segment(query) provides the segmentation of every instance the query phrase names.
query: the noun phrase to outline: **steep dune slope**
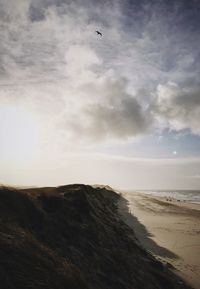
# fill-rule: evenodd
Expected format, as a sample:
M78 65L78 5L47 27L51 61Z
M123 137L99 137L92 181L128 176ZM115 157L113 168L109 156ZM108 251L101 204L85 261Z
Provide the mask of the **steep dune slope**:
M2 289L44 288L97 289L132 289L147 288L151 289L190 288L139 246L135 238L134 233L121 219L118 213L117 204L120 196L113 191L103 188L94 188L83 185L70 185L56 188L47 188L20 190L1 188L0 193L0 283Z

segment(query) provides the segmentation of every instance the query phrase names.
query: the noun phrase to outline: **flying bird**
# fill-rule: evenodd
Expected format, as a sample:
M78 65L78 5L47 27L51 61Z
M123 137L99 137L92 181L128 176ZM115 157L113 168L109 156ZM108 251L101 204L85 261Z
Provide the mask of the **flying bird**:
M97 30L98 31L94 31L98 34L96 35L102 36L102 33Z

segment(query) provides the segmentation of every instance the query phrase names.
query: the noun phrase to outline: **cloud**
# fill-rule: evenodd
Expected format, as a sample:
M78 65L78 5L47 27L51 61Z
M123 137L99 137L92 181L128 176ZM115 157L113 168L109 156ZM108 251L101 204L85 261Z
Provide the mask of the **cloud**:
M71 1L57 0L27 1L23 0L11 1L0 0L2 15L0 22L1 27L0 32L0 101L9 96L10 102L16 100L23 102L41 118L41 125L52 124L52 130L48 129L43 137L49 139L46 134L57 135L62 141L64 146L70 143L70 137L74 140L97 142L112 139L126 140L149 132L156 127L167 127L178 130L190 128L193 133L199 134L199 100L197 83L200 70L197 48L200 42L199 35L189 20L188 13L198 20L193 8L185 11L181 5L166 5L161 1L159 5L149 5L145 1L138 5L135 1L134 9L130 10L130 1L99 1L97 5L96 1ZM103 32L103 37L99 38L95 33L96 28ZM59 111L57 104L60 100Z
M192 133L200 135L200 87L192 87L180 88L177 84L168 82L166 85L158 85L156 97L154 107L156 116L157 116L161 123L162 122L165 127L169 127L177 131L185 129L190 129Z
M1 161L4 171L1 175L1 182L51 185L69 182L107 183L121 187L144 187L144 178L146 187L155 187L199 188L199 178L188 178L184 176L199 176L199 161L179 161L182 147L170 146L166 133L170 129L182 135L182 130L189 129L194 134L200 135L200 87L199 83L200 67L199 55L200 37L199 29L200 17L198 1L136 1L52 0L0 0L0 106L26 112L23 116L32 115L39 134L38 156L33 160L37 163L25 166L22 162L9 163ZM91 152L106 151L106 145L110 154L168 156L167 150L179 152L174 161L156 160L112 159L108 156L90 157ZM146 138L135 146L132 146L133 140L148 134L155 136L158 129L164 140L158 144ZM186 140L188 136L193 143L192 135L184 136L185 147L189 145ZM101 38L96 35L95 30L99 30L104 34ZM78 153L87 151L89 155L81 157ZM75 152L71 159L66 155ZM190 151L195 147L195 152L199 149L192 145Z
M197 175L191 175L187 176L188 178L195 179L200 179L200 175L196 174Z
M75 121L70 123L70 125L74 126L74 132L78 134L83 139L92 139L93 141L97 141L117 139L124 139L122 140L144 134L151 129L152 119L148 110L142 107L135 96L128 94L127 89L127 84L125 79L114 79L108 75L102 79L98 79L96 84L89 84L85 87L87 96L90 91L91 95L90 102L86 105L84 105L84 109L79 113L78 118L75 118ZM93 97L93 101L91 101L92 95L97 97Z

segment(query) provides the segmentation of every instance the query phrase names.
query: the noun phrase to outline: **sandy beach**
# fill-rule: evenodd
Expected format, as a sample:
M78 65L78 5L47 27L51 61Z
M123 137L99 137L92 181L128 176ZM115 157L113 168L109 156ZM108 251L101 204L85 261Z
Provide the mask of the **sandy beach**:
M151 195L147 195L135 192L127 193L122 192L123 199L119 204L119 209L124 219L129 226L133 227L137 238L144 248L149 251L158 259L169 266L190 285L196 289L200 289L200 209L200 205L177 201L172 199L152 197ZM129 214L124 208L128 206L129 208Z

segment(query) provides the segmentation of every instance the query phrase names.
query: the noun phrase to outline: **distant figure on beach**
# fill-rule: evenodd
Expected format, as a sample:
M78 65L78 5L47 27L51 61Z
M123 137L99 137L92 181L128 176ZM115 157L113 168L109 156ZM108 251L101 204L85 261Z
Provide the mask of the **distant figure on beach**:
M97 30L97 31L94 32L98 33L96 34L102 37L103 36L102 33Z

